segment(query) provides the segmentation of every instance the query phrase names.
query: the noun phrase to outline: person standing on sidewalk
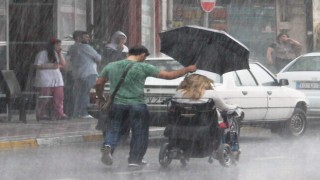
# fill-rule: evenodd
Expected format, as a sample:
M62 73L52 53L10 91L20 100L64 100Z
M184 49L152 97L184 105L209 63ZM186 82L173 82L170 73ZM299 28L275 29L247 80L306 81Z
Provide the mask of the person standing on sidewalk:
M112 154L116 148L119 141L120 132L124 125L122 123L128 116L132 134L128 163L128 167L139 167L145 164L143 158L146 152L148 146L149 126L149 112L145 103L144 96L144 85L146 78L150 76L165 79L174 79L196 70L196 66L192 65L175 71L163 71L152 65L144 62L149 53L148 48L138 45L130 48L128 58L126 59L111 63L105 66L97 80L96 85L96 92L98 101L105 101L103 94L104 87L106 82L110 82L111 93L119 81L124 71L133 63L127 74L124 81L115 96L109 115L110 121L104 140L104 147L101 149L102 153L101 161L108 166L113 164Z
M74 54L74 46L77 44L81 43L80 40L80 35L85 31L75 30L72 36L74 40L74 45L71 45L67 53L66 58L66 67L64 73L64 77L65 87L64 85L65 98L64 105L65 109L65 113L69 116L73 116L74 104L73 89L74 83L74 79L72 73L72 61L74 61L74 60L71 55L72 54Z
M49 42L47 46L46 50L41 51L36 55L36 59L34 65L36 69L36 73L35 82L34 86L38 88L41 96L53 96L54 119L60 120L68 118L64 111L63 105L64 97L64 84L60 68L63 68L65 65L65 60L62 54L61 40L54 38L52 38ZM48 110L48 100L39 100L39 108L36 113L37 119L41 120L42 119L49 119L49 116L46 111Z
M103 50L102 57L102 61L100 65L99 66L99 72L108 64L116 61L126 59L128 54L128 48L125 44L127 40L127 36L122 32L120 31L116 31L112 36L111 41L108 45L107 43L105 47Z
M90 39L88 32L82 32L79 36L80 43L74 45L70 55L72 60L72 71L73 77L75 81L73 88L74 96L74 104L73 117L78 118L76 117L85 118L94 118L88 114L87 109L90 102L90 90L94 85L96 81L98 73L97 70L97 65L101 60L101 56L94 48L89 45Z

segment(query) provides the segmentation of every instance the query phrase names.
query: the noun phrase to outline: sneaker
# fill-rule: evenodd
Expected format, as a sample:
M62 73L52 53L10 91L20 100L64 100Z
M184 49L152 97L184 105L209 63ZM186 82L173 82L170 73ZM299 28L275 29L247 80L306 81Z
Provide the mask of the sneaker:
M143 166L147 165L147 161L142 160L140 163L130 163L129 162L128 167L135 168L143 167Z
M83 116L78 116L82 119L93 119L95 118L90 115L85 115Z
M141 166L140 164L136 163L129 163L128 165L129 169L130 167L133 168L137 168Z
M101 150L102 154L101 160L103 164L104 163L106 165L112 165L113 162L111 152L111 147L108 145L104 146Z

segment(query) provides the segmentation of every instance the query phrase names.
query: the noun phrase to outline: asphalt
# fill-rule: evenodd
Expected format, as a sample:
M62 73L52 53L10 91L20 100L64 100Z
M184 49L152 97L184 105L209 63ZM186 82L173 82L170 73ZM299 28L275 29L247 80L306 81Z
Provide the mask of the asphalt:
M17 115L13 115L12 120L9 122L7 119L6 114L0 114L0 150L22 148L29 148L46 147L55 146L72 143L90 142L99 141L103 142L102 132L95 129L96 124L98 120L96 119L84 119L76 118L65 120L43 120L37 121L34 113L28 113L27 118L27 123L23 123L19 121ZM149 138L149 143L155 143L163 140L163 127L150 127Z

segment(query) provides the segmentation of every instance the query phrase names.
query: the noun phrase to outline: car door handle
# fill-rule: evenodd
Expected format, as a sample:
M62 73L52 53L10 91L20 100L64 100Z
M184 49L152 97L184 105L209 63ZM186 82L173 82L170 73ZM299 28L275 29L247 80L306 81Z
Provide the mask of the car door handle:
M267 91L267 94L270 95L272 94L272 91Z
M244 95L247 95L249 93L246 91L242 91L243 96Z

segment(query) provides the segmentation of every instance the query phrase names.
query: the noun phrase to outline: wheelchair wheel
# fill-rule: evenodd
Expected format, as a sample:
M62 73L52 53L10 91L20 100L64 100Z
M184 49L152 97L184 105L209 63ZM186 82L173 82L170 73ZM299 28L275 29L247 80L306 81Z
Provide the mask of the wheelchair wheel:
M231 148L228 144L220 144L218 150L217 154L219 162L222 166L227 167L231 166L232 165L234 161L233 162L233 157L232 153Z
M165 168L171 163L172 159L169 154L169 143L165 143L165 145L164 143L160 149L159 156L159 162L161 166Z

